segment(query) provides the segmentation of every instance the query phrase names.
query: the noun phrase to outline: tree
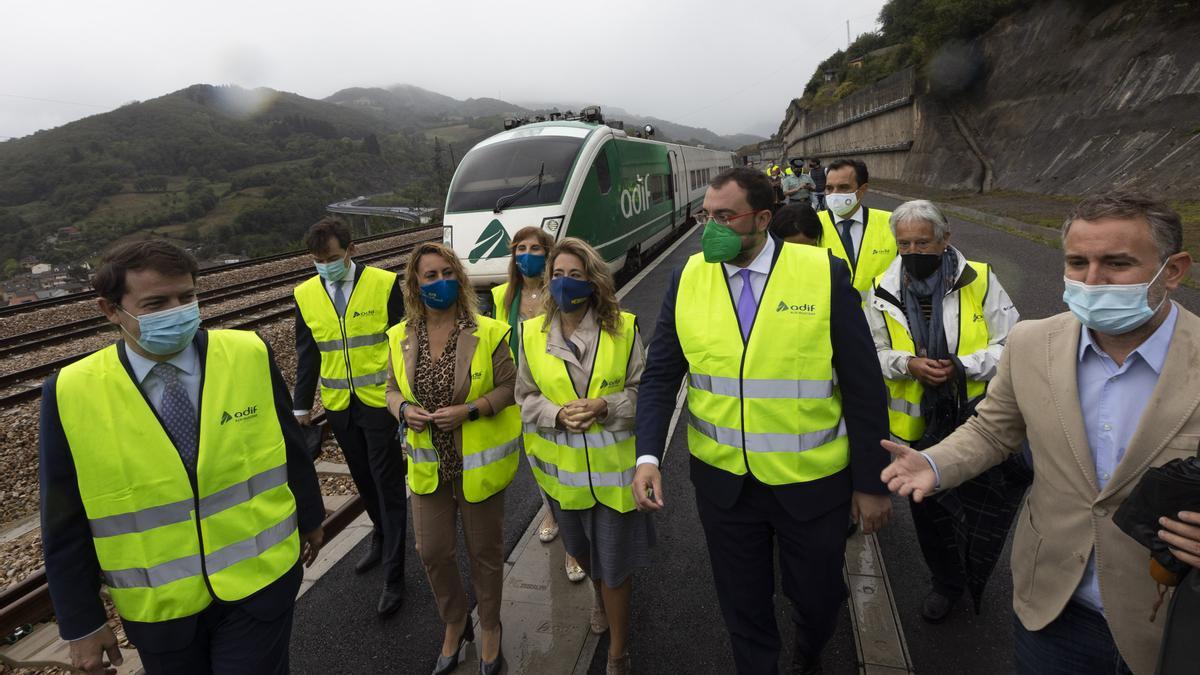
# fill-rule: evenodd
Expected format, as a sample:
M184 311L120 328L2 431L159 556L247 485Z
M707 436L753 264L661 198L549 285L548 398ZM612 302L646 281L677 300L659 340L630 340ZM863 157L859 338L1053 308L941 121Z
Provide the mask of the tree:
M363 141L363 149L366 153L377 156L381 156L381 148L378 139L374 133L366 135Z

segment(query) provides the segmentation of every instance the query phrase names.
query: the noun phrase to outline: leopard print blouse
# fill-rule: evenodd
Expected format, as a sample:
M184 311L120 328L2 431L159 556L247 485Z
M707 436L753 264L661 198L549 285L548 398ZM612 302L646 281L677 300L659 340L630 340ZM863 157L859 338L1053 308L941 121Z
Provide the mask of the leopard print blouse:
M466 320L459 320L451 331L444 350L436 362L432 360L427 329L424 321L416 322L416 336L418 348L414 379L414 394L425 409L431 412L454 404L455 368L458 335L466 325ZM439 456L439 479L449 482L461 476L463 468L461 451L455 447L453 431L445 432L430 424L433 445Z

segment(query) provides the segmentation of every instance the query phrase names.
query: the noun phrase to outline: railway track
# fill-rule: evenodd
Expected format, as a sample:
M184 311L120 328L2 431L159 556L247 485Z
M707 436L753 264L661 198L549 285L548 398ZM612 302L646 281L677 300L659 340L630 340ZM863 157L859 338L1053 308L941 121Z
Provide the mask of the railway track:
M96 293L92 290L88 290L16 305L0 307L0 317L6 317L94 298ZM301 256L308 255L307 249L301 249L200 269L199 276L222 273ZM401 229L355 239L355 243L364 243L411 232L441 228L440 225L422 227Z
M68 355L0 376L0 409L12 405L41 397L42 390L40 382L52 373L90 353L90 351ZM206 316L202 320L202 327L227 326L233 328L248 329L289 316L294 312L290 294L259 301ZM310 269L237 284L238 288L229 287L217 290L203 301L214 302L252 289L256 292L313 276ZM42 335L34 341L39 347L96 333L112 326L103 316L80 320L81 326L68 327L65 336ZM364 263L388 259L407 254L415 248L416 243L410 243L358 257ZM13 355L30 343L21 343L0 351L0 355ZM392 271L402 271L404 262L383 266ZM29 382L39 383L28 387Z
M42 328L15 335L0 338L0 359L39 349L43 347L68 341L108 329L111 325L104 316L98 315ZM300 282L312 276L312 268L304 268L244 281L198 293L198 299L201 305L230 299L249 291L261 291L276 286ZM356 260L367 263L398 255L404 247L400 246L356 256Z

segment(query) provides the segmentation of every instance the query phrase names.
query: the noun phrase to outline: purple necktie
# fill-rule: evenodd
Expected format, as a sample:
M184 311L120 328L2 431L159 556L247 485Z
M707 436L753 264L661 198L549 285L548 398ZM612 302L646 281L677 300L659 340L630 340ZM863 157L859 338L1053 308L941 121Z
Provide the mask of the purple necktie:
M737 311L743 339L747 341L757 310L757 306L750 280L751 273L749 269L744 268L738 271L743 281L740 296L737 305Z

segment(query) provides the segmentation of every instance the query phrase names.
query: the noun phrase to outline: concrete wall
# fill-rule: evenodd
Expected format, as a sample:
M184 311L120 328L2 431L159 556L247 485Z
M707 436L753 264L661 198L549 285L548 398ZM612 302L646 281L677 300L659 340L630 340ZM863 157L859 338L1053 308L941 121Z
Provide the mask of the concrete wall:
M1168 195L1193 197L1200 184L1200 96L1200 11L1182 4L1155 14L1136 2L1124 2L1097 15L1077 1L1053 0L1001 21L973 44L978 75L967 87L951 94L930 83L927 74L906 70L856 92L831 106L806 112L790 105L780 131L790 157L854 156L867 162L873 176L949 188L977 189L983 182L985 164L992 170L992 188L1075 195L1118 187L1140 187Z

